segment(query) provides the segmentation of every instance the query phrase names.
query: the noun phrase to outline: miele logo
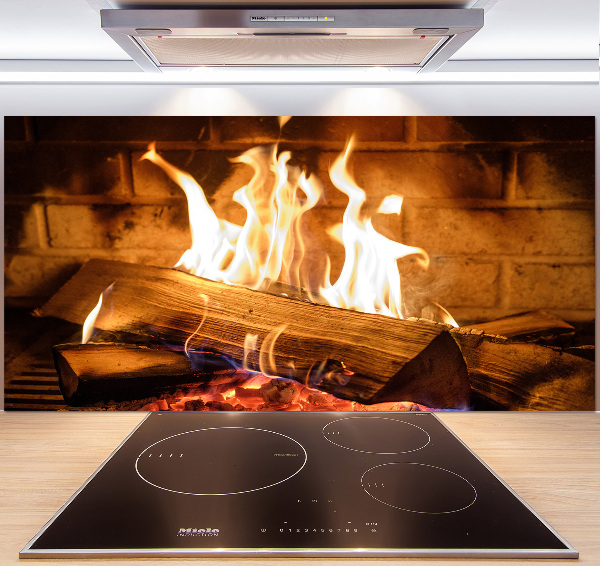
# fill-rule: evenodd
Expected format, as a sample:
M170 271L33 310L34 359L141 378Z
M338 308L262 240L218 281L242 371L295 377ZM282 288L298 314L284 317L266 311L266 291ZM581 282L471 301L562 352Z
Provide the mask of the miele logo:
M207 528L180 528L177 536L182 537L199 537L197 536L206 537L213 537L219 535L219 529Z

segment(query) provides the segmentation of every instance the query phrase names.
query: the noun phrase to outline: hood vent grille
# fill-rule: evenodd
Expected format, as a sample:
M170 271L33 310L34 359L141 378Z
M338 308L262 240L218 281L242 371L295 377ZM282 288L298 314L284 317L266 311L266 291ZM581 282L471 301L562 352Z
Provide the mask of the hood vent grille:
M177 37L145 38L141 40L146 48L158 62L160 66L218 66L222 65L243 66L375 66L420 65L436 47L447 39L410 37L396 38L303 37L299 36L279 37L268 36L258 37L251 36L232 38L223 37L211 38L181 38Z

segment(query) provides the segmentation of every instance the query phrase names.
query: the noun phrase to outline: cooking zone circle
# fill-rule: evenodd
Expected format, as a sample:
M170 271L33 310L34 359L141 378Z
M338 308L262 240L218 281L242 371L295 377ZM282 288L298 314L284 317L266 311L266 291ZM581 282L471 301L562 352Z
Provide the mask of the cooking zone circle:
M171 492L189 495L232 495L265 489L286 481L298 473L306 464L307 454L303 446L288 436L268 430L242 427L224 427L194 430L170 436L151 445L138 456L135 465L138 475L150 485Z
M323 429L323 434L327 440L340 447L359 452L374 454L398 454L416 451L425 447L431 441L428 433L420 427L404 421L381 417L349 417L336 420L326 425Z
M456 473L429 464L411 463L390 463L377 466L366 471L361 478L363 489L372 497L378 501L401 510L419 513L438 514L451 513L463 510L471 506L477 498L477 492L470 482Z

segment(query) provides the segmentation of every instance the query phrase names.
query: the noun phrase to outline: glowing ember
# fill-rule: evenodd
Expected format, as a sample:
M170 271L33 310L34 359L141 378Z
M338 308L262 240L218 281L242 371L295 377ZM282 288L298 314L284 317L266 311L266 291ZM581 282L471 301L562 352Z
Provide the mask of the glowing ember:
M390 402L366 405L353 401L344 400L327 393L311 389L294 381L285 379L273 379L259 374L247 375L243 372L239 372L242 385L232 385L228 383L219 384L217 380L208 386L200 385L181 388L172 395L164 395L159 399L146 403L140 410L151 411L217 410L232 411L260 410L267 411L387 411L419 411L430 410L430 408L411 402Z

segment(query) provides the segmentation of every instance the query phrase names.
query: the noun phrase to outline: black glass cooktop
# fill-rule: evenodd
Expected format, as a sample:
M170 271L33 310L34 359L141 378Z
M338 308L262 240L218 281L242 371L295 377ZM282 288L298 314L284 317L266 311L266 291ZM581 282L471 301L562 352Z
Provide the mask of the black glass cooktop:
M524 503L431 413L361 413L201 412L197 413L151 413L29 544L22 551L20 557L185 556L274 556L525 557L574 558L579 554Z

